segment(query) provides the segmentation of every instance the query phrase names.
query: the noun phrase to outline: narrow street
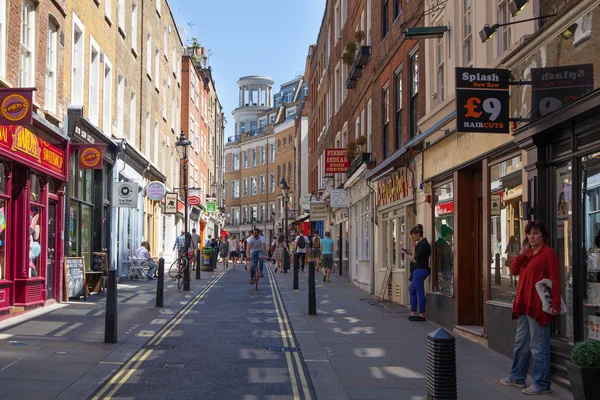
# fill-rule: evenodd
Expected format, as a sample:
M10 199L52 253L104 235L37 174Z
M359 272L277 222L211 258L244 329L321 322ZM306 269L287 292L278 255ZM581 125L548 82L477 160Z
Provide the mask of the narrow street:
M238 266L236 272L231 269L219 274L200 292L111 378L103 384L91 398L96 399L152 399L156 398L225 399L301 398L306 399L316 398L301 353L297 351L297 341L291 329L279 290L270 271L259 281L259 291L255 292L255 285L248 285L248 272Z

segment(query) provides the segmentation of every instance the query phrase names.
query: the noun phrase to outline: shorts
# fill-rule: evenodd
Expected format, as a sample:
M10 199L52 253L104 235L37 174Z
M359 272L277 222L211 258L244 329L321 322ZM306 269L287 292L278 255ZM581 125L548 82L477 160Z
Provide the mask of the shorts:
M322 262L323 268L330 269L332 269L333 265L333 255L331 254L323 254L322 258Z
M236 257L237 259L238 255L237 251L232 251L229 253L229 257L231 258Z
M246 255L245 251L240 251L240 258L242 258L242 259L246 257Z
M312 256L313 258L320 257L321 257L321 249L319 248L313 248L312 251Z

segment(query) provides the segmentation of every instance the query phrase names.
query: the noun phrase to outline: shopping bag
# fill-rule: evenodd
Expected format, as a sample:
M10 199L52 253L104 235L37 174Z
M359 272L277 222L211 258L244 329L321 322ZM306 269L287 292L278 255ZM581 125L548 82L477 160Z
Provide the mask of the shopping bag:
M543 312L550 313L551 306L552 302L552 281L549 279L543 279L535 284L536 290L540 298L542 305ZM560 314L565 314L567 311L567 307L563 297L561 295L561 305Z

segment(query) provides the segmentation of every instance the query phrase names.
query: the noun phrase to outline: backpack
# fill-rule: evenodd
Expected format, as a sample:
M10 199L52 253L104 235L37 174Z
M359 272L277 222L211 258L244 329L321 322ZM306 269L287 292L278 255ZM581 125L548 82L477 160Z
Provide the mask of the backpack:
M320 242L321 244L321 238L319 236L315 236L313 239L313 248L319 248L321 247Z
M306 247L306 244L304 236L299 236L298 243L297 241L298 248L303 249Z

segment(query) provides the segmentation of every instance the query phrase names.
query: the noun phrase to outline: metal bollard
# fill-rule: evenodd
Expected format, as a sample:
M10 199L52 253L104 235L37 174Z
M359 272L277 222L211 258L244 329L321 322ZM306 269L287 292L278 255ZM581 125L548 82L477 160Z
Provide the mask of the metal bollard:
M314 260L310 259L308 267L309 271L308 288L308 301L309 315L316 315L316 302L315 279L315 269Z
M294 258L293 285L293 289L298 291L299 287L298 278L299 270L299 256L296 252L296 254L294 254Z
M201 258L201 250L199 249L197 249L196 254L196 262L195 266L196 270L196 280L200 280L201 278L200 268L203 262Z
M290 256L289 252L286 247L284 252L283 259L283 272L286 273L289 271L290 267Z
M110 269L108 272L107 293L105 319L105 343L116 343L118 339L117 334L117 325L118 321L117 308L117 269Z
M427 341L427 399L436 400L440 399L457 400L456 356L455 347L455 338L442 328L440 328L428 334Z
M156 298L156 307L161 307L163 306L164 294L164 265L165 261L162 257L159 259L158 270L157 291Z

